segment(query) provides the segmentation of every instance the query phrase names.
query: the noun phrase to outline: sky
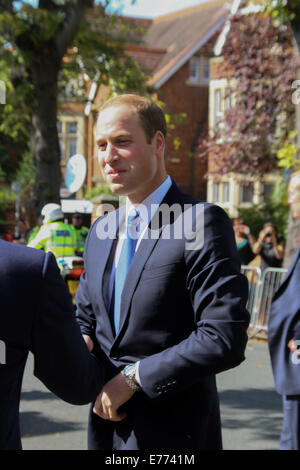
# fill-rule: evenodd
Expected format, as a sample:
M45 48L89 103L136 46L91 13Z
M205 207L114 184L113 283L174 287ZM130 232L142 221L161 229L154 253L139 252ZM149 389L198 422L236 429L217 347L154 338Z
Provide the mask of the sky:
M147 17L151 18L165 14L188 7L197 5L213 0L135 0L134 2L131 0L110 0L110 9L115 12L117 10L121 14L127 16L132 16ZM38 0L23 0L24 2L35 6L38 4ZM17 7L22 2L15 0L14 3ZM106 0L98 0L98 2L103 2Z
M131 16L148 17L154 17L158 16L178 10L210 1L211 0L136 0L132 6L132 0L112 0L112 7L115 8L121 4L123 5L122 9L118 8L123 15Z

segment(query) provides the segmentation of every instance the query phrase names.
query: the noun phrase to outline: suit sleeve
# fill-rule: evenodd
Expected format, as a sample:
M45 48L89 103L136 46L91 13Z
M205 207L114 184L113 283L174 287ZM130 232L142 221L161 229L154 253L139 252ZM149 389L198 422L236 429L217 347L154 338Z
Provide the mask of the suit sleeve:
M71 298L66 285L60 274L55 258L51 253L47 253L44 258L44 262L42 270L42 277L36 314L33 328L32 351L34 355L34 374L54 393L64 400L73 404L85 404L93 401L102 388L103 382L103 371L96 358L90 354L82 337L79 326L76 321Z
M76 294L76 318L81 330L81 333L90 336L94 343L96 342L95 333L96 324L96 320L90 300L89 290L88 283L87 271L85 270L81 276L79 285ZM87 247L89 238L92 231L92 227L88 233L85 246ZM83 258L84 256L85 265L86 267L86 250L85 248Z
M77 290L76 295L76 305L77 309L76 312L76 316L79 326L80 324L81 333L90 336L95 342L95 331L96 321L95 316L93 312L92 306L89 299L88 285L87 276L86 270L82 275L80 279L80 283Z
M204 214L204 244L202 250L185 250L185 262L187 271L186 284L194 310L195 328L188 337L179 343L165 350L140 361L139 374L143 390L151 399L160 395L183 390L200 381L205 376L212 375L236 366L244 360L244 352L247 341L247 329L249 322L249 314L245 307L248 294L248 284L246 279L240 272L240 264L230 220L221 208L208 204Z

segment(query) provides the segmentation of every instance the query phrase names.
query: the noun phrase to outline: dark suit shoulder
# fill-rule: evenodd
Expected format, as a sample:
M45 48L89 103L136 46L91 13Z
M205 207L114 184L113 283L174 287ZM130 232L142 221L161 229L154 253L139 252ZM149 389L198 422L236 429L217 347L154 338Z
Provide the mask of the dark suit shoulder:
M223 222L226 221L230 226L232 229L232 224L229 217L224 209L217 205L216 204L204 202L204 206L205 216L206 216L208 221L209 221L214 218L214 221L218 221L218 220Z
M22 272L25 270L27 273L27 276L30 271L41 270L44 262L45 257L45 253L43 251L17 244L0 240L0 253L1 265L5 267L6 272L13 271L17 271Z
M225 210L219 206L215 204L204 201L184 192L179 189L177 185L173 182L171 187L165 197L163 202L169 204L179 203L183 205L191 205L202 204L204 208L205 214L208 217L218 217L230 220Z

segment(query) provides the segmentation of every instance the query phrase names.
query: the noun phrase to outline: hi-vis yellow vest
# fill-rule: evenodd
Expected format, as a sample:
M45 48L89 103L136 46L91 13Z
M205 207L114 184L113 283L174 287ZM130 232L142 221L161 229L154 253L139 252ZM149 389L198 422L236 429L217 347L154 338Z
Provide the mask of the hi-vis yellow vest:
M39 249L42 249L46 252L52 252L56 258L60 257L71 256L75 254L76 246L76 235L73 227L61 221L54 221L56 222L51 222L42 226L37 235L33 240L31 240L28 246Z
M87 227L83 226L80 228L79 229L74 227L75 232L77 241L77 249L83 251L84 249L86 240L89 230Z

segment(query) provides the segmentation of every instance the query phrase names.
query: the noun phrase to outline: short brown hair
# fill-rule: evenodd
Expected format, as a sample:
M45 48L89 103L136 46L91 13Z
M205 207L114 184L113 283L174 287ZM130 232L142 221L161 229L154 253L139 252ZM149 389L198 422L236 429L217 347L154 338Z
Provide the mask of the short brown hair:
M111 98L104 103L99 110L99 113L105 109L110 107L123 105L123 104L131 106L135 109L140 119L141 125L145 133L148 142L150 144L156 132L159 131L163 134L166 140L167 132L167 126L164 113L160 106L158 106L152 99L135 94L121 94Z

